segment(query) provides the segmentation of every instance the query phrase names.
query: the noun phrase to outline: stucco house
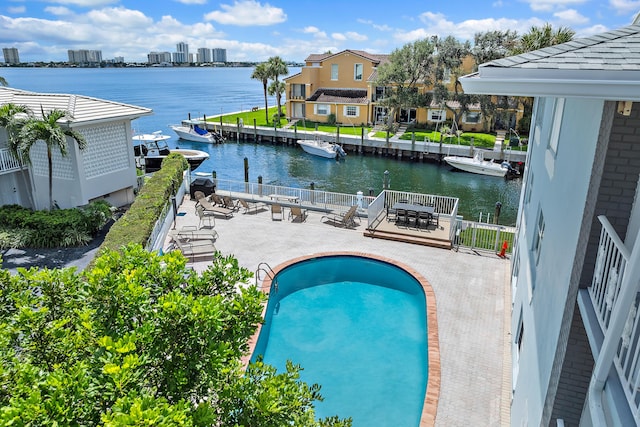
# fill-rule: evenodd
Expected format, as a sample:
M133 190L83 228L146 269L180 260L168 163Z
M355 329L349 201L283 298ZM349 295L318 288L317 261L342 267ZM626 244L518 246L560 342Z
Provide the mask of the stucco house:
M0 86L0 106L8 103L27 106L37 118L41 113L41 109L47 112L53 109L66 110L73 117L63 124L83 134L87 141L87 147L82 151L70 137L68 156L62 157L59 151L53 149L53 199L61 209L84 205L96 199L105 199L116 207L132 203L137 180L132 141L131 121L140 117L152 114L151 109L83 96L66 94L36 93ZM15 204L36 209L45 209L49 206L48 167L45 142L34 144L30 152L31 165L21 164L10 154L7 142L8 136L5 128L0 131L0 205Z
M513 299L511 352L513 363L511 425L556 425L607 426L640 425L640 288L640 185L640 24L631 26L535 51L482 64L477 72L460 78L466 93L535 97L516 241L513 252L511 282Z
M345 125L382 124L387 121L388 109L381 102L392 88L376 85L378 67L389 60L389 54L373 54L358 50L345 50L337 53L311 54L305 59L305 63L300 72L284 79L285 85L287 119L292 120L308 120L318 122L327 122L329 115L334 113L337 123ZM396 112L395 121L401 124L420 123L434 126L447 120L452 120L454 116L452 111L461 108L456 102L450 101L447 106L433 102L428 108L416 108L408 106ZM480 131L488 124L483 119L479 105L472 105L469 111L461 116L459 126L461 130ZM517 101L498 117L492 118L502 128L516 127L516 120L522 117L522 107ZM473 71L474 59L470 56L463 61L463 68L468 72ZM432 87L424 85L418 89L425 92L432 91ZM451 89L455 83L453 76L449 76L449 85Z

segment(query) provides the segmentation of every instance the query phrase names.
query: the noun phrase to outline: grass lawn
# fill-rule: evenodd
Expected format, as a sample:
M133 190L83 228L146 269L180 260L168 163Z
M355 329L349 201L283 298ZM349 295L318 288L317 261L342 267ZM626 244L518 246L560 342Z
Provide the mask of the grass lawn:
M497 252L501 249L502 242L506 240L508 243L508 247L505 253L511 253L514 239L514 233L505 231L500 231L500 239L498 243L499 248L495 248L497 235L497 231L494 229L486 229L480 228L476 229L475 242L473 239L473 228L469 228L460 232L460 237L464 246L470 246L473 241L473 246L480 249L493 250Z
M277 107L270 107L268 110L268 123L266 120L264 108L254 111L247 111L231 114L222 115L222 123L236 125L238 120L242 119L244 126L253 126L254 118L257 126L261 126L274 127L273 116L277 112ZM456 144L469 146L473 137L475 147L493 149L495 141L495 135L482 133L465 132L459 136L447 136L443 137L443 143L448 144ZM415 136L415 141L421 141L429 140L432 142L440 142L441 132L420 129L405 132L399 139L411 141L413 133ZM297 129L311 131L317 130L331 134L336 134L337 130L337 126L311 121L303 120L305 121L298 121L295 125ZM340 125L340 134L360 136L364 130L365 135L371 131L371 127L365 126ZM219 116L207 117L207 122L212 123L220 123L221 117ZM374 137L385 139L387 136L387 132L376 132ZM289 122L283 117L276 126L281 128ZM526 151L527 145L520 147L510 147L514 150ZM283 104L282 109L283 113L286 114L286 109ZM393 137L394 133L389 133L389 137Z

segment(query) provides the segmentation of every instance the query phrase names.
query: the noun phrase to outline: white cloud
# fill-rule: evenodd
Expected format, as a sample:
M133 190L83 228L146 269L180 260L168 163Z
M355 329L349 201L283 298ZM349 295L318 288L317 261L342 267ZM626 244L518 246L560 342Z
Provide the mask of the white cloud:
M589 19L581 14L577 11L573 9L569 9L560 11L553 14L553 16L557 18L560 24L567 26L576 25L583 25L588 23Z
M609 0L609 3L614 10L615 10L617 14L623 14L640 11L640 1L634 0Z
M9 13L16 14L23 13L26 11L26 7L24 6L14 6L12 7L8 7L7 10Z
M368 40L368 37L365 35L355 32L347 32L346 35L348 38L349 39L355 41L364 41Z
M129 28L133 29L138 28L145 28L153 24L153 20L145 15L141 12L136 10L127 9L123 7L118 7L114 8L106 8L98 10L93 10L87 13L86 15L90 24L94 25L98 28Z
M524 2L529 4L531 10L538 12L550 12L556 10L561 10L573 5L579 5L583 4L587 2L587 0L524 0Z
M46 0L50 3L58 4L79 6L88 8L99 7L119 2L119 0Z
M72 14L72 11L66 7L60 6L49 6L45 8L45 11L53 15L59 16L70 15Z
M322 31L318 28L314 26L307 26L301 31L306 34L311 34L316 38L327 38L327 36L326 32Z
M338 41L342 41L342 42L347 40L347 38L344 34L340 33L332 33L332 35L331 35L333 39Z
M281 8L274 7L266 3L265 5L253 0L234 1L234 5L222 4L220 6L221 10L214 11L206 14L204 19L215 21L221 24L240 26L267 26L281 23L286 21L287 16Z

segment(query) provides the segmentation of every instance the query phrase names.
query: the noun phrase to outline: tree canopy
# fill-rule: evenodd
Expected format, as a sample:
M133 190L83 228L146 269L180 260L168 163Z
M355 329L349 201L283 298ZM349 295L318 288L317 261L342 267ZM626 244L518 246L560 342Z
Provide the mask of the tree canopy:
M200 275L187 268L185 259L178 251L164 254L149 253L139 246L130 245L121 252L105 250L90 270L80 275L73 269L47 270L21 269L14 275L0 269L0 425L169 426L350 426L350 419L329 418L316 421L313 403L321 398L318 385L308 385L299 380L300 367L289 363L285 372L278 372L261 362L251 364L244 371L240 358L248 352L247 341L261 321L262 305L266 297L253 285L248 284L252 273L239 266L235 258L217 253L210 267Z

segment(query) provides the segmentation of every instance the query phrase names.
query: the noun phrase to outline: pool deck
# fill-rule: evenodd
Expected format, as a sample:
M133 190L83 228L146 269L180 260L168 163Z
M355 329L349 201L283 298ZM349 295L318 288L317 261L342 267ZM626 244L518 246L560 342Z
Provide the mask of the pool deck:
M417 272L430 284L436 298L428 298L429 311L437 311L437 330L439 338L440 367L439 392L433 406L423 418L422 426L432 425L445 427L463 425L486 426L509 426L510 420L511 374L510 333L511 299L509 282L510 262L491 253L477 253L461 248L459 252L413 244L365 237L366 218L356 229L343 229L321 221L321 213L309 212L306 221L297 224L288 220L289 208L285 209L283 220L273 220L269 208L265 207L257 212L244 214L242 208L230 218L216 217L214 230L220 235L214 246L224 254L233 254L242 265L255 273L260 263L266 263L275 270L297 258L323 253L342 252L363 253L392 260ZM186 215L177 217L176 229L189 225L198 225L199 221L195 213L195 203L187 196L178 210ZM206 260L189 263L198 271L205 270L208 264Z

